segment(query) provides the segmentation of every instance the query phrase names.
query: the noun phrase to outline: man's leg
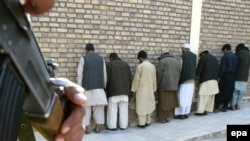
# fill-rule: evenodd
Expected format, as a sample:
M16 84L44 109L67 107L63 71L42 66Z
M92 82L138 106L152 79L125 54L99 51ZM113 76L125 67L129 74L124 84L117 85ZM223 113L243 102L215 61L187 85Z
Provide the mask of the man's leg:
M174 109L170 110L167 110L166 113L166 117L165 121L168 122L170 121L168 120L174 117L173 112Z
M194 82L192 82L190 83L184 84L182 90L182 102L181 100L180 104L182 107L182 114L183 114L181 118L182 119L187 119L188 117L189 112L190 114L192 102L194 91L194 86L195 86Z
M215 96L215 101L214 108L214 112L218 112L220 108L221 102L221 90L220 93Z
M157 117L159 122L165 122L167 118L167 113L163 110L162 109L158 109Z
M144 127L146 124L146 115L138 115L139 126Z
M226 97L222 110L224 112L226 112L229 107L230 100L232 99L233 91L232 89L232 91L228 91Z
M190 118L188 116L190 113L191 109L191 105L189 106L187 106L185 112L186 110L185 114L185 118Z
M120 102L119 103L119 124L120 128L125 129L128 127L128 102L122 101Z
M225 100L222 111L225 112L227 111L229 104L232 98L234 87L234 74L232 73L228 73L227 75L226 73L225 83L224 87L225 85L224 93L225 91Z
M236 103L239 96L239 89L238 91L235 87L232 95L232 98L230 104L230 108L231 110L235 110Z
M190 113L192 104L193 96L194 95L195 83L194 82L186 84L187 85L186 88L186 95L187 95L186 99L186 103L187 107L185 113L185 118L188 118L188 114Z
M185 115L184 117L185 113L185 107L178 106L180 107L176 108L175 109L175 117L173 118L178 119L185 119Z
M105 120L104 115L104 105L95 105L97 106L93 106L93 116L96 124L95 129L96 132L100 132L100 126L99 128L100 124L104 124L104 118Z
M214 107L215 95L211 95L207 96L207 105L205 111L208 112L213 112Z
M163 92L159 92L158 95L158 100L159 102L157 108L158 106L157 110L158 108L157 113L157 117L159 122L165 122L165 121L167 117L166 118L166 113L163 107L164 105L165 107L164 102L165 99L164 98L164 93Z
M197 115L202 114L205 112L206 104L206 100L204 96L203 95L199 95L198 97L197 106L197 112L196 113Z
M238 93L239 94L237 100L235 107L236 106L235 108L238 110L240 109L240 106L242 102L242 100L245 94L245 91L243 91L239 90Z
M225 73L221 78L219 82L219 93L215 96L215 100L214 111L216 113L220 111L221 109L221 107L223 103L225 100L226 91L227 87L226 82L227 81L225 75Z
M111 98L109 98L109 100L107 112L107 125L109 129L116 129L117 127L117 110L118 112L117 108L118 110L117 105L118 105L117 103L113 103L111 100Z
M86 128L86 132L87 134L90 133L90 126L89 128L91 117L91 106L87 106L85 107L86 111L86 114L83 119L83 123L85 124Z
M165 108L166 117L165 119L168 123L168 119L170 119L174 117L174 109L179 106L178 101L177 95L176 91L167 91L166 94L165 102L166 100L165 105L166 103L165 107L166 109Z
M151 123L151 114L147 114L146 117L146 125L150 125Z
M177 96L178 96L179 106L180 107L175 108L174 114L175 112L175 117L173 118L178 119L185 119L185 115L184 117L185 111L183 106L185 103L185 98L184 94L185 90L184 91L184 87L183 85L185 84L181 84L179 88Z

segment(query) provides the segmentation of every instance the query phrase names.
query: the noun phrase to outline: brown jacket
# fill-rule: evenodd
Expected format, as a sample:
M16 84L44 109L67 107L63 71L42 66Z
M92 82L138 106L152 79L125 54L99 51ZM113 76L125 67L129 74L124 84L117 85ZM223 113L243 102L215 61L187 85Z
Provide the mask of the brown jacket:
M108 97L122 95L129 95L130 93L131 84L132 78L130 68L130 66L125 62L120 59L116 59L107 64L107 88L107 95Z

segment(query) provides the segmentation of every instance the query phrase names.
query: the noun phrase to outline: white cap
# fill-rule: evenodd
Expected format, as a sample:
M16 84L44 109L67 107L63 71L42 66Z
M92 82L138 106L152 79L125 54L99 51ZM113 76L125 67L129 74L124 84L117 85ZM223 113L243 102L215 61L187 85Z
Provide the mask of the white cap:
M163 54L168 53L170 52L165 49L161 51L161 55L165 55Z
M183 46L181 47L185 48L190 49L190 44L183 44Z

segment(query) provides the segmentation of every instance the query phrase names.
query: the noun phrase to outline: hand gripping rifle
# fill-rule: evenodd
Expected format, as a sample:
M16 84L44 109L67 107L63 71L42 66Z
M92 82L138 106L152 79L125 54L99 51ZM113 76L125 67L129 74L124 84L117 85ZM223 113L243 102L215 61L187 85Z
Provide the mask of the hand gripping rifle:
M20 122L20 117L22 109L26 111L29 118L40 133L47 136L47 138L52 138L58 132L64 116L63 108L56 92L55 93L56 87L49 82L50 78L50 70L45 60L42 55L35 37L25 14L20 5L18 0L1 0L0 3L0 141L16 141Z

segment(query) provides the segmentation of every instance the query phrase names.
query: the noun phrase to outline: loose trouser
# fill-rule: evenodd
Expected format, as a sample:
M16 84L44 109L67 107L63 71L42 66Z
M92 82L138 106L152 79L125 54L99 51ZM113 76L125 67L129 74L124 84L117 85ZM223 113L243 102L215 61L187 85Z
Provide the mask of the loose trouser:
M83 121L85 125L85 126L89 126L90 124L92 113L93 110L93 117L96 124L104 124L104 107L106 106L102 105L97 105L95 106L87 106L85 107L86 111L86 114L84 118L83 117Z
M177 91L162 91L164 92L159 92L158 95L158 102L159 100L158 105L157 116L159 121L163 121L168 119L166 118L172 118L174 113L174 108L178 107L178 104Z
M151 114L146 114L148 115L138 115L139 125L141 125L150 124L151 122Z
M204 113L205 111L209 112L213 112L214 107L214 103L215 95L199 95L197 105L197 113Z
M175 108L175 115L186 115L190 113L191 109L192 102L195 86L194 82L190 82L192 83L185 83L180 85L178 93L179 105L179 107L177 108Z
M234 73L230 72L225 72L220 80L219 85L220 92L215 97L215 108L218 109L219 109L221 104L223 104L223 109L227 109L230 101L231 100L234 87Z
M232 96L231 104L232 106L239 105L241 104L244 94L245 96L245 91L239 90L235 88Z
M124 129L128 127L128 102L124 101L121 101L116 103L112 102L109 98L109 101L107 113L107 124L108 128L113 129L117 128L117 119L118 107L119 109L119 127Z

